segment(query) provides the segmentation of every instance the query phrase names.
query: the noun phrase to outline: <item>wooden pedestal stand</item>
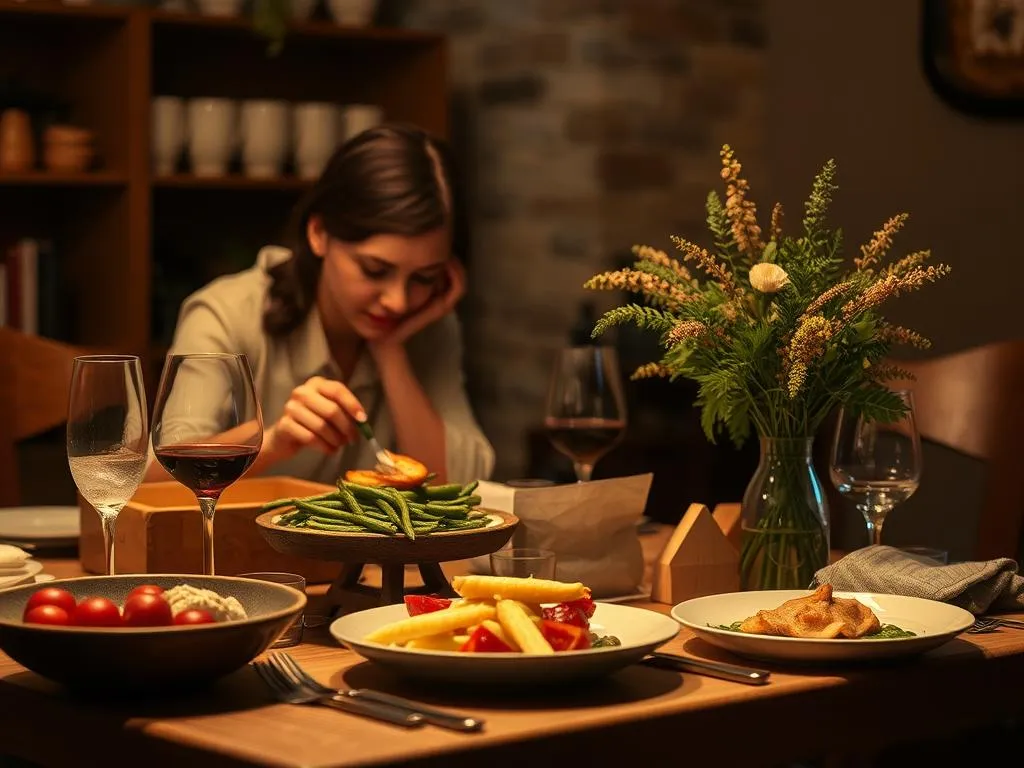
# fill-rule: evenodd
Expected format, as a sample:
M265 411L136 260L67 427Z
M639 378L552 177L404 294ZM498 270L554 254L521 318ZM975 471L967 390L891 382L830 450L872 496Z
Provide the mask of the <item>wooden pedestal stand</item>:
M739 554L727 539L706 506L692 503L654 565L651 599L656 602L674 604L699 596L739 591Z
M502 512L484 510L491 518L491 525L474 530L436 533L410 541L404 537L365 533L335 533L274 525L273 521L280 513L276 511L266 512L255 519L267 542L279 552L341 563L341 570L325 596L325 604L330 616L334 617L376 606L401 603L406 594L438 594L451 597L454 593L439 563L486 555L499 549L509 541L518 523L518 518ZM380 565L382 579L380 589L359 582L367 564ZM405 585L406 566L417 566L424 586L407 589Z

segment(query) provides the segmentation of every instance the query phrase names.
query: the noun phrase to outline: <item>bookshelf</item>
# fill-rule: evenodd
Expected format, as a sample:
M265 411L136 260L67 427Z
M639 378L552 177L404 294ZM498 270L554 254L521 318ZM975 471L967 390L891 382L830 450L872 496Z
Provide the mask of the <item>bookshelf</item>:
M126 6L64 5L48 0L0 1L0 76L34 93L44 93L63 105L63 119L95 131L98 169L80 173L51 173L41 169L22 173L0 173L0 244L28 237L48 240L68 297L65 342L141 355L145 359L147 387L154 391L180 299L217 275L251 266L261 245L279 238L293 203L311 183L288 174L275 179L248 179L236 170L219 178L198 178L183 172L156 178L150 168L150 106L153 96L253 98L379 104L387 119L413 122L441 136L448 134L445 41L441 36L411 30L380 27L343 27L322 19L291 26L279 56L268 56L266 40L253 33L249 17L220 18Z

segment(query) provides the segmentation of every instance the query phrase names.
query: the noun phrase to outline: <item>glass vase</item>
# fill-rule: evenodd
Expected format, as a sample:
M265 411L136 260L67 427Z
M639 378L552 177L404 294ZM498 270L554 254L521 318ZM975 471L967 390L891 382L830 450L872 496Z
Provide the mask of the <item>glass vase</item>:
M777 438L760 436L760 462L744 494L742 505L742 540L740 570L742 590L808 589L816 571L828 564L830 539L828 508L823 489L812 463L813 437Z

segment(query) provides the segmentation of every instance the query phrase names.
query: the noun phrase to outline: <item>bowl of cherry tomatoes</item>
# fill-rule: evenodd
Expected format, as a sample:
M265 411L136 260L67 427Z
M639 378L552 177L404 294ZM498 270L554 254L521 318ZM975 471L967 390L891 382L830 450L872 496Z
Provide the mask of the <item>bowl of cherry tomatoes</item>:
M72 578L0 590L0 649L20 664L42 676L74 689L98 693L157 693L203 686L239 669L269 647L302 612L307 600L303 593L283 585L241 577L162 574L141 574Z

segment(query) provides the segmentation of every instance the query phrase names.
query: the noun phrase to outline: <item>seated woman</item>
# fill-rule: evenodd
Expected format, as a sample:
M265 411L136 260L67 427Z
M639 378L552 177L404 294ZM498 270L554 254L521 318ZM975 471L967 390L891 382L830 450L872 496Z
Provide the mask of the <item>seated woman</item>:
M489 477L494 463L493 451L474 418L463 386L461 331L453 309L465 290L464 269L452 254L454 189L450 162L445 146L416 128L384 124L357 135L337 149L318 181L293 212L294 248L263 247L253 268L217 279L184 300L170 353L205 352L245 353L252 370L265 425L262 451L248 474L285 474L332 484L349 468L373 468L376 460L367 442L359 437L354 421L368 420L382 446L416 458L437 474L437 482L462 482ZM160 464L151 461L146 480L168 478Z

